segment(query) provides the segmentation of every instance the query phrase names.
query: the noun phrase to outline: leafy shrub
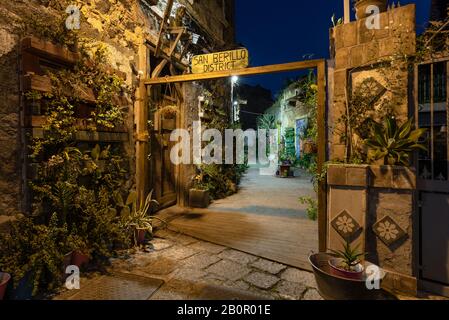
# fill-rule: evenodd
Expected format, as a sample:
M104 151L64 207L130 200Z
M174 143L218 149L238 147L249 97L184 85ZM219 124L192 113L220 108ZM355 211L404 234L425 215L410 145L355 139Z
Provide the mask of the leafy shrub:
M299 200L301 204L305 204L309 206L308 207L306 210L306 213L308 218L313 221L316 221L318 217L318 201L315 199L311 197L300 197Z
M409 154L417 150L428 150L418 141L425 133L428 129L417 129L412 131L412 127L413 119L410 119L402 125L400 127L394 117L386 117L383 124L372 121L373 132L371 137L365 140L365 144L373 151L372 158L375 160L383 159L385 165L400 165L409 166Z

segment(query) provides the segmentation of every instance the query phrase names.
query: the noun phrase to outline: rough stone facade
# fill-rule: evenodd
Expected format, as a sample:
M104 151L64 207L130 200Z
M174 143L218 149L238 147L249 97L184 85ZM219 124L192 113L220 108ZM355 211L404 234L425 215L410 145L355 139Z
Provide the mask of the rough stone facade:
M362 19L335 27L331 32L331 55L335 67L332 71L333 77L329 79L333 94L329 97L330 105L328 116L329 132L329 159L334 160L343 160L346 154L345 145L341 139L341 133L345 131L344 127L338 120L344 114L352 92L363 80L371 78L386 89L376 106L377 109L380 103L389 101L399 117L405 119L408 115L409 100L408 95L409 74L406 57L414 54L416 45L415 22L415 5L412 4L394 9L380 14L380 29L367 29L367 19Z
M139 48L146 43L150 46L156 47L161 17L166 1L158 1L156 10L149 8L156 1L124 0L94 0L86 1L72 0L68 1L38 0L16 1L0 0L0 160L2 164L0 171L0 216L11 216L24 211L24 177L26 173L23 167L25 148L21 119L20 82L20 38L29 34L31 23L28 18L45 20L45 17L67 17L66 8L68 4L79 6L81 13L81 27L79 31L80 37L91 39L106 46L109 52L111 67L126 74L127 83L137 89L138 85L137 73L139 64ZM202 1L186 1L180 0L175 2L172 14L173 19L177 7L184 5L189 15L202 29L202 36L209 49L223 47L232 43L234 35L233 28L233 1L227 2L223 8L223 1L214 0ZM128 116L129 142L126 146L132 177L135 171L134 116L135 106L130 106ZM32 29L30 35L35 35Z
M347 240L354 246L360 244L360 249L368 253L366 260L379 266L388 272L383 285L392 289L416 293L417 287L414 253L414 210L414 194L416 186L416 176L414 170L403 167L355 165L330 165L328 172L329 195L328 208L329 219L328 230L328 246L332 249L342 249L341 243Z
M414 252L415 200L416 178L414 171L403 167L352 165L330 165L328 172L328 225L327 244L329 249L342 249L342 244L346 239L352 246L360 245L360 250L368 252L367 260L378 265L388 272L383 284L387 287L410 292L417 292L417 275ZM413 82L409 72L407 57L415 54L416 49L415 20L415 5L406 5L380 14L380 29L369 29L366 25L367 19L362 19L335 27L331 32L332 67L329 74L330 104L328 113L329 133L329 160L347 160L347 146L342 138L342 132L346 131L344 122L338 121L346 112L352 95L365 80L370 79L369 95L380 95L374 103L373 118L381 117L381 106L388 102L394 112L400 120L408 118L410 105L409 92ZM352 139L357 140L355 134Z

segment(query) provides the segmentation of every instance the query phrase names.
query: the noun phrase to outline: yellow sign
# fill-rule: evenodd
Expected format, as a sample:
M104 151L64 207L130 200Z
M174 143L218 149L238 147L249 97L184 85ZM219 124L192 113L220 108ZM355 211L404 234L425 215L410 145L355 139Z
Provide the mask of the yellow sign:
M229 71L238 69L242 69L248 67L249 63L249 55L247 49L239 49L235 50L194 56L192 59L192 73L196 74L201 73L213 72L218 71Z

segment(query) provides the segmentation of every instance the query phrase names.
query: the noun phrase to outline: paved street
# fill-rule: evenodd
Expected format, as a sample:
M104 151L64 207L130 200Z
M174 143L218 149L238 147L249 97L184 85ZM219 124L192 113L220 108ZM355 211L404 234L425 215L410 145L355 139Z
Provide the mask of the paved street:
M243 300L256 299L269 300L273 299L316 300L321 299L317 291L312 273L293 268L225 247L202 241L180 234L164 230L157 233L157 237L151 241L145 252L140 251L126 258L114 259L108 272L112 274L116 273L127 274L162 280L159 284L149 290L147 296L142 295L142 286L127 286L128 296L137 297L144 296L152 300L167 300L228 299L239 299ZM103 275L95 274L87 278L83 278L81 282L81 290L65 291L58 295L54 299L93 299L114 298L113 292L119 289L100 285ZM83 290L91 291L95 286L95 294L90 293L83 296ZM116 299L123 299L123 291Z
M244 176L239 186L239 192L227 198L214 201L208 209L212 211L235 211L245 213L296 218L303 218L307 219L306 214L307 205L302 204L297 200L302 196L307 196L316 197L313 187L310 176L304 173L301 177L289 178L280 178L270 175L261 175L258 168L251 167Z

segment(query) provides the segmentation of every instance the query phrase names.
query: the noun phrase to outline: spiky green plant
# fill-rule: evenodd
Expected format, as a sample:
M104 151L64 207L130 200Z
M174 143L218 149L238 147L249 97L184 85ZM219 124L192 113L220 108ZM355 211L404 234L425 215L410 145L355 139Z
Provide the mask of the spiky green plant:
M400 165L409 166L409 153L419 150L427 151L426 147L418 141L425 133L427 129L420 129L412 130L413 123L413 119L411 119L399 126L395 118L393 117L386 117L383 123L372 121L372 137L365 140L365 145L373 151L372 156L374 160L384 159L384 165Z
M355 247L356 248L351 248L350 242L346 241L347 242L343 244L344 249L342 250L335 250L331 249L329 250L337 256L337 257L342 259L342 263L341 267L348 271L352 271L354 267L360 263L360 258L366 255L367 253L362 252L358 252L358 251L360 244Z

